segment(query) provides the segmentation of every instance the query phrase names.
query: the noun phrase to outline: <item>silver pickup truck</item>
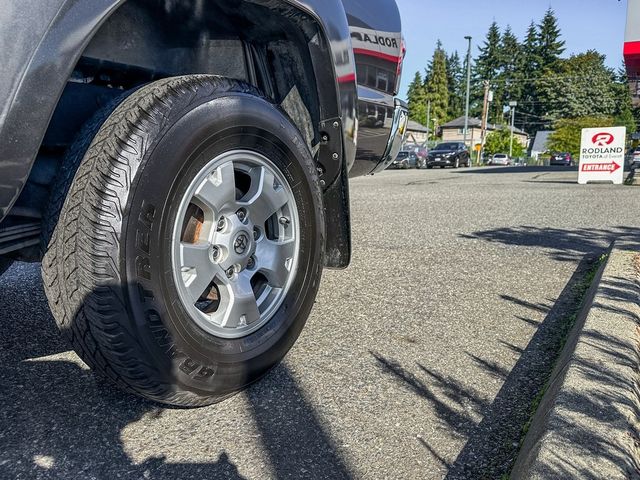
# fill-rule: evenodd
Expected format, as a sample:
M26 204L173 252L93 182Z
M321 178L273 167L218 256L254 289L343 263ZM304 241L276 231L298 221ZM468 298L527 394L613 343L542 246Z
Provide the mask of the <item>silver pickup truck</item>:
M396 99L405 55L400 16L393 0L5 0L0 16L0 100L0 272L15 260L41 262L45 290L54 318L80 357L96 372L126 390L156 401L181 406L200 406L222 400L260 378L286 355L299 335L314 304L323 268L347 268L351 254L349 178L384 170L401 148L407 120L406 104Z

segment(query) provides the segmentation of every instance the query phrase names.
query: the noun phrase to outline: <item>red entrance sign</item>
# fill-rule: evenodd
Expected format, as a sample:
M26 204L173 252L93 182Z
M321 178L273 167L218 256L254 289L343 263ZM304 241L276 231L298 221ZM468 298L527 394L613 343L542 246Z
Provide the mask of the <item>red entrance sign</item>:
M608 163L586 163L581 166L581 171L586 172L607 172L612 173L621 168L619 164L615 162Z

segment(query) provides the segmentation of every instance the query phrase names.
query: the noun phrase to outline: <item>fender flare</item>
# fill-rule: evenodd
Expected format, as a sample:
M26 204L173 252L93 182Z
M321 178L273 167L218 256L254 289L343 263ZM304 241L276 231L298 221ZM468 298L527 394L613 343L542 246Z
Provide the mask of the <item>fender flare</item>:
M15 75L20 78L13 90L0 130L0 179L0 221L6 216L20 194L27 181L39 149L55 109L73 69L88 45L103 24L126 0L61 0L61 5L23 70ZM343 154L342 163L349 169L355 160L357 127L357 92L355 72L355 61L351 45L348 22L341 0L280 0L285 3L307 14L320 26L332 57L321 59L314 55L314 66L315 70L331 68L336 80L334 94L330 94L328 88L319 91L322 112L338 112L342 116L343 134Z

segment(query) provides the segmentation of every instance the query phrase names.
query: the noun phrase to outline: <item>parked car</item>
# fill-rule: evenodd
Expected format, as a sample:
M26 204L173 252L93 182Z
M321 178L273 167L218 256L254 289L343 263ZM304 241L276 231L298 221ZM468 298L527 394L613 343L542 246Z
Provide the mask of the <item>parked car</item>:
M379 172L395 159L403 144L408 120L407 104L397 99L405 50L398 7L394 0L151 1L147 0L3 0L0 42L4 50L0 92L0 270L16 260L42 262L44 287L55 321L87 366L127 391L164 404L193 407L219 402L258 380L285 356L297 339L313 307L323 268L345 268L351 260L349 178ZM44 378L40 388L61 388Z
M429 151L427 159L426 166L429 169L436 167L445 168L447 167L458 168L462 166L470 167L470 154L464 143L460 142L446 142L438 145Z
M407 150L412 154L410 157L410 164L411 168L423 168L425 167L428 154L428 150L425 145L413 144L408 144L403 147L403 150Z
M512 162L508 154L495 154L493 155L492 155L488 163L488 165L493 166L510 166Z
M391 169L407 169L412 168L412 163L415 168L417 158L415 153L405 150L401 150L396 158L389 167Z
M573 166L574 162L571 153L567 152L557 152L551 154L550 159L550 166Z

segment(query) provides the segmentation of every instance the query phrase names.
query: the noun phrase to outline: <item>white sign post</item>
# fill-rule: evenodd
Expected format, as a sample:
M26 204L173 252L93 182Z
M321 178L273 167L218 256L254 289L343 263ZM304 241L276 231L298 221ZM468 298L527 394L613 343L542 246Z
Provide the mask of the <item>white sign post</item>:
M582 130L578 184L585 184L592 182L611 182L615 184L623 184L626 134L626 127L609 127L607 128L588 128Z

